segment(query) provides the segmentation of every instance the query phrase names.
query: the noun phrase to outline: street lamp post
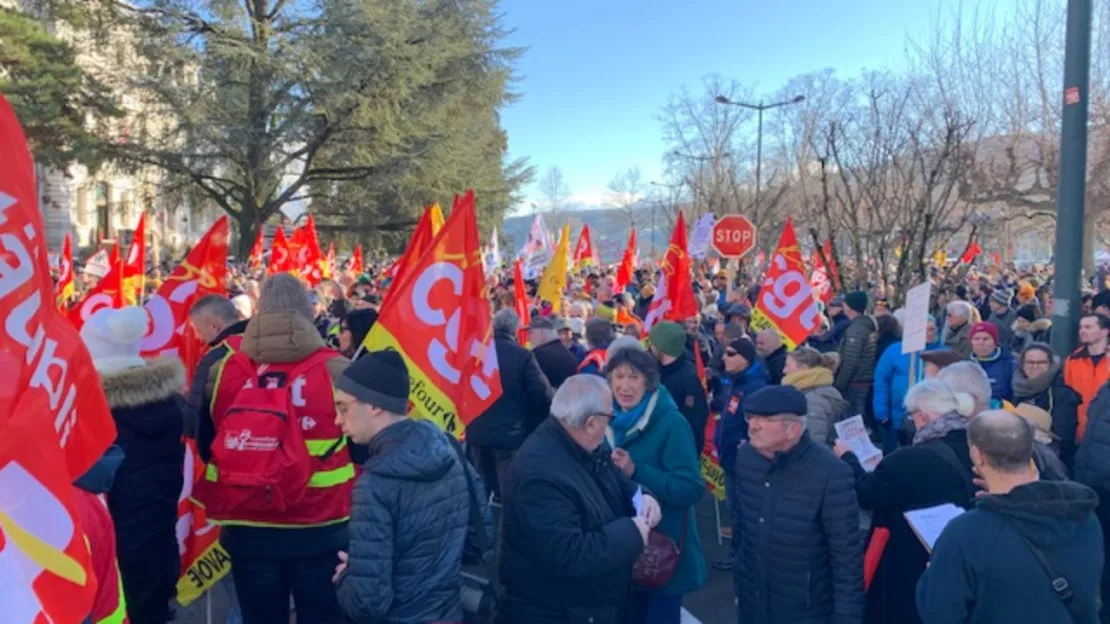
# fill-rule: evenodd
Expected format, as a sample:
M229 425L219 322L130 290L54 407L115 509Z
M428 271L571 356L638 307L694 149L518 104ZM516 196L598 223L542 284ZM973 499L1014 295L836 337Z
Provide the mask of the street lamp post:
M767 104L752 104L741 102L735 102L723 95L718 95L715 99L716 102L725 105L731 105L756 110L758 122L757 131L757 152L756 175L755 202L757 209L759 203L761 188L762 135L762 129L763 111L787 105L800 103L805 100L805 96L799 94L790 100Z

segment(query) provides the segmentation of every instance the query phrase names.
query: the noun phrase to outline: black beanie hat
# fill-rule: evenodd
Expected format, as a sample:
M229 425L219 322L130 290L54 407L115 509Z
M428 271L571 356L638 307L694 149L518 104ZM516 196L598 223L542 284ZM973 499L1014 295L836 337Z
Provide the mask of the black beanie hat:
M409 375L404 360L398 352L391 350L369 352L349 366L343 373L336 387L354 397L360 402L369 404L399 415L406 415L409 392Z
M757 359L756 349L752 341L746 338L739 338L732 341L728 346L735 351L746 360L749 364L753 364Z
M363 341L378 319L378 313L371 309L365 309L351 311L345 316L343 321L352 333L352 343L356 349Z

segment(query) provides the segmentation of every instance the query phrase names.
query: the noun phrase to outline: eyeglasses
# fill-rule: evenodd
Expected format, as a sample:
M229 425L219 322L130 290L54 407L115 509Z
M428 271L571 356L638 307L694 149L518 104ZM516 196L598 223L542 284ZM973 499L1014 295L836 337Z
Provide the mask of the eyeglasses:
M725 351L725 355L729 357L734 357L738 355L738 352L734 350L729 349Z
M614 418L614 413L610 412L595 412L591 414L591 417L597 417L604 418L610 421Z
M340 330L341 332L346 331L350 331L350 330L349 326L345 325L340 325Z
M1051 363L1047 360L1025 360L1024 364L1027 366L1042 367L1048 367Z

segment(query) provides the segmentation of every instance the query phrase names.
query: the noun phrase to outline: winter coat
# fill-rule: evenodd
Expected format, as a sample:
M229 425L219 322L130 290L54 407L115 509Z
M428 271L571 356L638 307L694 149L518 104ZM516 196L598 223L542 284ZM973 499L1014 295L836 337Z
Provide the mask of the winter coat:
M1096 395L1110 378L1110 357L1104 353L1100 355L1097 361L1091 355L1087 346L1082 346L1065 359L1064 370L1065 383L1079 394L1082 399L1082 403L1078 411L1077 440L1082 442L1088 428L1088 410Z
M507 596L502 605L502 624L534 624L584 622L593 617L593 624L618 624L631 586L631 568L643 549L644 543L632 519L636 513L631 500L638 486L623 476L610 459L610 454L605 445L590 453L571 438L557 419L546 419L516 452L503 485L502 547L498 573Z
M882 459L874 471L867 474L853 453L844 454L843 458L852 468L855 475L856 491L861 509L873 512L871 528L887 528L890 535L866 598L866 621L878 624L886 622L920 623L915 604L916 585L929 560L929 555L905 520L903 512L949 503L966 508L971 504L972 473L966 428L948 432L944 437L900 448ZM942 454L945 450L946 446L964 468L958 472Z
M843 312L830 318L831 325L830 329L822 335L811 338L809 341L812 346L822 352L832 352L837 351L842 340L843 335L850 324L848 317Z
M1029 344L1036 342L1048 343L1050 338L1050 332L1052 325L1051 319L1047 318L1043 318L1033 321L1027 329L1021 330L1017 329L1017 319L1011 327L1012 333L1012 337L1010 345L1011 351L1016 354L1020 354Z
M970 355L970 360L979 364L987 374L991 385L991 399L999 401L1010 401L1012 397L1012 383L1015 366L1013 357L1008 349L997 347L993 354L985 358L981 358L974 354Z
M773 385L778 385L782 383L784 373L783 371L786 362L787 350L785 345L780 347L763 359L767 369L770 382Z
M820 444L831 445L834 438L834 425L845 417L850 405L832 385L833 379L832 371L826 368L819 367L788 374L783 378L783 385L793 386L804 393L807 403L807 412L806 416L807 428L812 439Z
M1012 326L1017 317L1016 309L1008 308L1003 314L993 313L988 320L998 328L1000 345L1010 345L1013 339L1013 331Z
M949 326L945 327L943 333L943 346L958 353L965 358L969 357L971 353L970 331L972 324L970 320L957 329L954 329Z
M640 484L656 498L662 510L662 518L655 530L662 532L672 539L676 545L682 544L681 556L671 580L660 592L666 594L686 594L703 586L709 576L697 529L696 505L705 491L700 469L700 453L696 451L683 416L666 388L660 388L653 394L642 417L626 431L624 440L619 446L628 452L635 465L632 480ZM614 446L611 428L607 437L610 448Z
M748 425L744 418L742 407L744 397L753 393L769 383L766 371L758 361L740 373L723 377L719 390L715 393L712 410L720 414L720 419L715 430L715 444L718 450L720 462L723 470L731 474L734 472L737 446L743 441L748 439Z
M1079 394L1065 384L1062 372L1057 363L1053 369L1034 379L1028 379L1019 365L1015 371L1012 384L1014 404L1030 403L1047 411L1052 417L1052 432L1059 439L1053 446L1069 474L1073 474L1074 460L1077 448L1078 409L1081 402Z
M660 365L661 383L667 390L691 429L696 451L699 457L704 445L706 424L708 419L709 409L706 392L699 379L694 363L684 355L668 365Z
M291 558L316 555L347 549L347 526L344 522L325 526L293 529L283 528L239 526L224 526L221 531L221 542L232 556ZM296 313L284 311L256 314L249 322L243 334L242 351L256 363L293 363L301 361L326 346L311 320ZM349 364L347 358L337 355L325 363L333 386ZM213 367L209 375L210 387L215 388L222 367ZM347 444L353 463L361 463L362 458L357 456L360 445ZM306 392L330 392L331 388L307 388Z
M984 496L978 500L974 509L955 518L947 525L936 543L930 564L917 584L916 601L922 620L928 624L991 624L1005 622L1065 623L1074 621L1063 603L1053 590L1049 576L1031 550L1026 540L1040 548L1057 573L1068 580L1075 602L1086 615L1084 623L1098 623L1096 600L1103 563L1103 533L1093 511L1098 503L1098 496L1087 487L1071 481L1038 481L1014 488L1009 494Z
M834 378L834 386L844 395L853 384L872 382L873 378L876 356L877 325L874 319L867 315L861 314L852 320L845 332L839 347L840 363Z
M124 453L124 459L116 473L108 499L109 508L117 532L117 552L122 556L148 550L163 552L166 542L176 544L177 501L183 481L184 446L182 442L183 419L186 403L183 393L186 387L184 366L176 356L166 356L146 361L146 365L101 375L101 382L117 428L116 442ZM173 566L177 562L164 562Z
M184 436L196 440L198 452L204 462L209 461L211 444L215 437L215 432L211 417L210 410L215 381L212 372L230 354L230 348L225 342L229 337L242 335L249 321L243 320L229 326L208 344L209 349L202 357L196 368L189 391L189 399L184 421Z
M881 353L875 371L873 398L873 406L875 421L881 423L890 422L894 431L900 431L905 414L904 403L905 396L911 386L909 376L912 361L915 372L915 383L924 378L924 364L919 353L902 354L902 341L894 343ZM937 341L927 345L925 351L940 348L942 343Z
M447 622L462 621L459 576L470 516L467 471L472 480L479 479L468 463L460 463L451 441L432 423L405 418L381 431L368 442L369 458L353 489L349 536L348 564L336 587L338 600L349 621L370 623ZM483 515L489 514L483 503Z
M1074 479L1100 492L1110 492L1110 384L1106 384L1096 395L1089 406L1086 434L1080 443L1074 459Z
M532 349L535 358L546 377L552 389L557 390L566 379L576 374L579 364L575 357L560 340L556 339L546 344Z
M469 443L477 447L490 448L509 451L517 449L532 430L548 415L552 391L532 352L517 344L514 338L496 335L495 342L502 393L486 410L467 426L466 436Z
M742 621L753 624L861 623L864 605L862 563L863 537L859 527L859 511L850 467L836 458L830 449L814 442L805 434L793 448L768 460L749 444L741 445L736 460L738 509L734 509L734 534L739 536L734 579Z

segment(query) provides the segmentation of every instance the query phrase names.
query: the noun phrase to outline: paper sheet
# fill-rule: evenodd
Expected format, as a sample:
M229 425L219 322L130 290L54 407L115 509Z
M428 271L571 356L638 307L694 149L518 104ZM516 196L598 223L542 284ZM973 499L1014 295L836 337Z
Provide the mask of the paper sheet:
M874 446L869 437L861 415L857 415L834 424L838 439L849 445L853 453L867 472L873 472L883 456L881 450Z
M964 513L964 509L949 502L938 506L904 512L904 516L915 534L931 555L937 540L944 529L951 520Z
M644 496L643 491L641 486L638 486L632 498L632 503L636 512L637 516L643 515Z

